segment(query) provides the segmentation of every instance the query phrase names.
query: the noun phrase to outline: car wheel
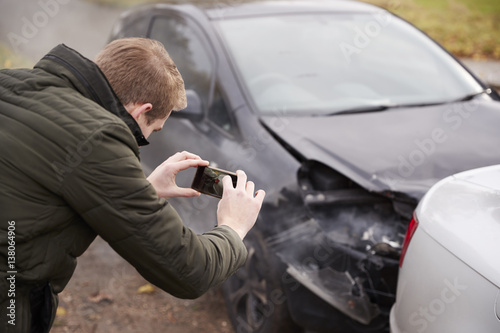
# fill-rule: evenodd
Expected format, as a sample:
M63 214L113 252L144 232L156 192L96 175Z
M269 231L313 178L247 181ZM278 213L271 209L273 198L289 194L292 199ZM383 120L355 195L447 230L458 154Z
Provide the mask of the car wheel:
M248 255L245 265L224 283L223 291L227 309L236 333L263 333L286 332L301 332L300 328L294 324L288 311L286 297L280 285L277 269L277 264L272 262L261 234L256 231L251 231L244 240L248 250Z

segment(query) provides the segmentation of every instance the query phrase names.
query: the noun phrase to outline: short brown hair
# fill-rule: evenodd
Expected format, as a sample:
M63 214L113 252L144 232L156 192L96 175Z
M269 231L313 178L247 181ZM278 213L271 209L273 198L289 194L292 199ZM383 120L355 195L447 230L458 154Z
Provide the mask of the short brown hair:
M173 110L181 110L187 106L184 84L183 80L176 66L161 42L155 40L143 38L123 38L111 42L96 56L95 62L104 74L123 105L139 103L152 103L152 109L145 114L148 124L157 119L164 118Z

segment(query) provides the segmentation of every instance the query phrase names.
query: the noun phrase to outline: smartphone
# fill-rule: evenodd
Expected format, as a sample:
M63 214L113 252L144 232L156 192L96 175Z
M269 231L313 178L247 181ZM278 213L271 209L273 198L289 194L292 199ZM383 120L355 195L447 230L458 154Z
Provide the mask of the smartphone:
M232 179L233 187L235 187L237 182L237 177L236 173L224 170L217 168L206 166L199 166L194 177L191 187L192 188L200 192L214 197L221 198L223 191L223 187L222 180L224 176L229 175Z

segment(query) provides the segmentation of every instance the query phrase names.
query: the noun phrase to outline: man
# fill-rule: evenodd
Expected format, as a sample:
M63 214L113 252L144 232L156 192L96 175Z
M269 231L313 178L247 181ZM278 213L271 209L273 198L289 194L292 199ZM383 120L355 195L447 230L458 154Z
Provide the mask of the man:
M48 332L52 324L57 306L57 294L64 289L75 269L76 261L98 234L149 281L172 295L183 298L196 298L234 273L246 260L246 251L242 240L255 222L265 195L263 191L254 192L254 183L246 181L245 172L239 171L235 189L229 177L223 179L224 193L217 210L217 227L200 236L184 226L178 215L165 199L177 196L198 196L197 191L177 187L175 177L180 170L209 164L197 156L186 152L178 153L166 160L146 179L139 162L139 145L145 145L150 134L161 129L171 111L186 108L186 100L183 81L176 67L161 44L148 39L132 38L114 41L104 48L93 63L65 45L57 46L35 65L34 69L1 70L0 78L0 332Z

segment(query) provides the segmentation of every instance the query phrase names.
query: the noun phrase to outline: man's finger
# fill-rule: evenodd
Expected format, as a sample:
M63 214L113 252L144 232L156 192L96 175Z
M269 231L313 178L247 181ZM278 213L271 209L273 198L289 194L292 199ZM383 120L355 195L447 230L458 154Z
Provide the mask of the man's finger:
M175 173L179 172L180 171L185 170L191 167L203 166L207 166L208 165L208 161L201 160L197 160L187 159L189 160L184 160L172 163L171 166Z
M180 187L176 189L175 197L195 197L200 196L201 193L193 189L187 188L182 188Z
M261 189L256 192L255 198L261 205L264 199L266 194L264 190Z
M223 195L224 197L227 192L227 190L232 189L234 189L231 176L227 175L222 178L223 191Z
M251 196L252 197L253 197L255 188L255 184L251 181L248 181L246 184L246 190L247 194Z
M169 159L171 162L175 162L190 159L197 160L201 160L201 157L195 154L185 151L181 152L179 152L170 157Z
M247 181L247 176L244 171L240 170L237 170L236 172L237 176L237 180L236 189L245 190L245 186Z

